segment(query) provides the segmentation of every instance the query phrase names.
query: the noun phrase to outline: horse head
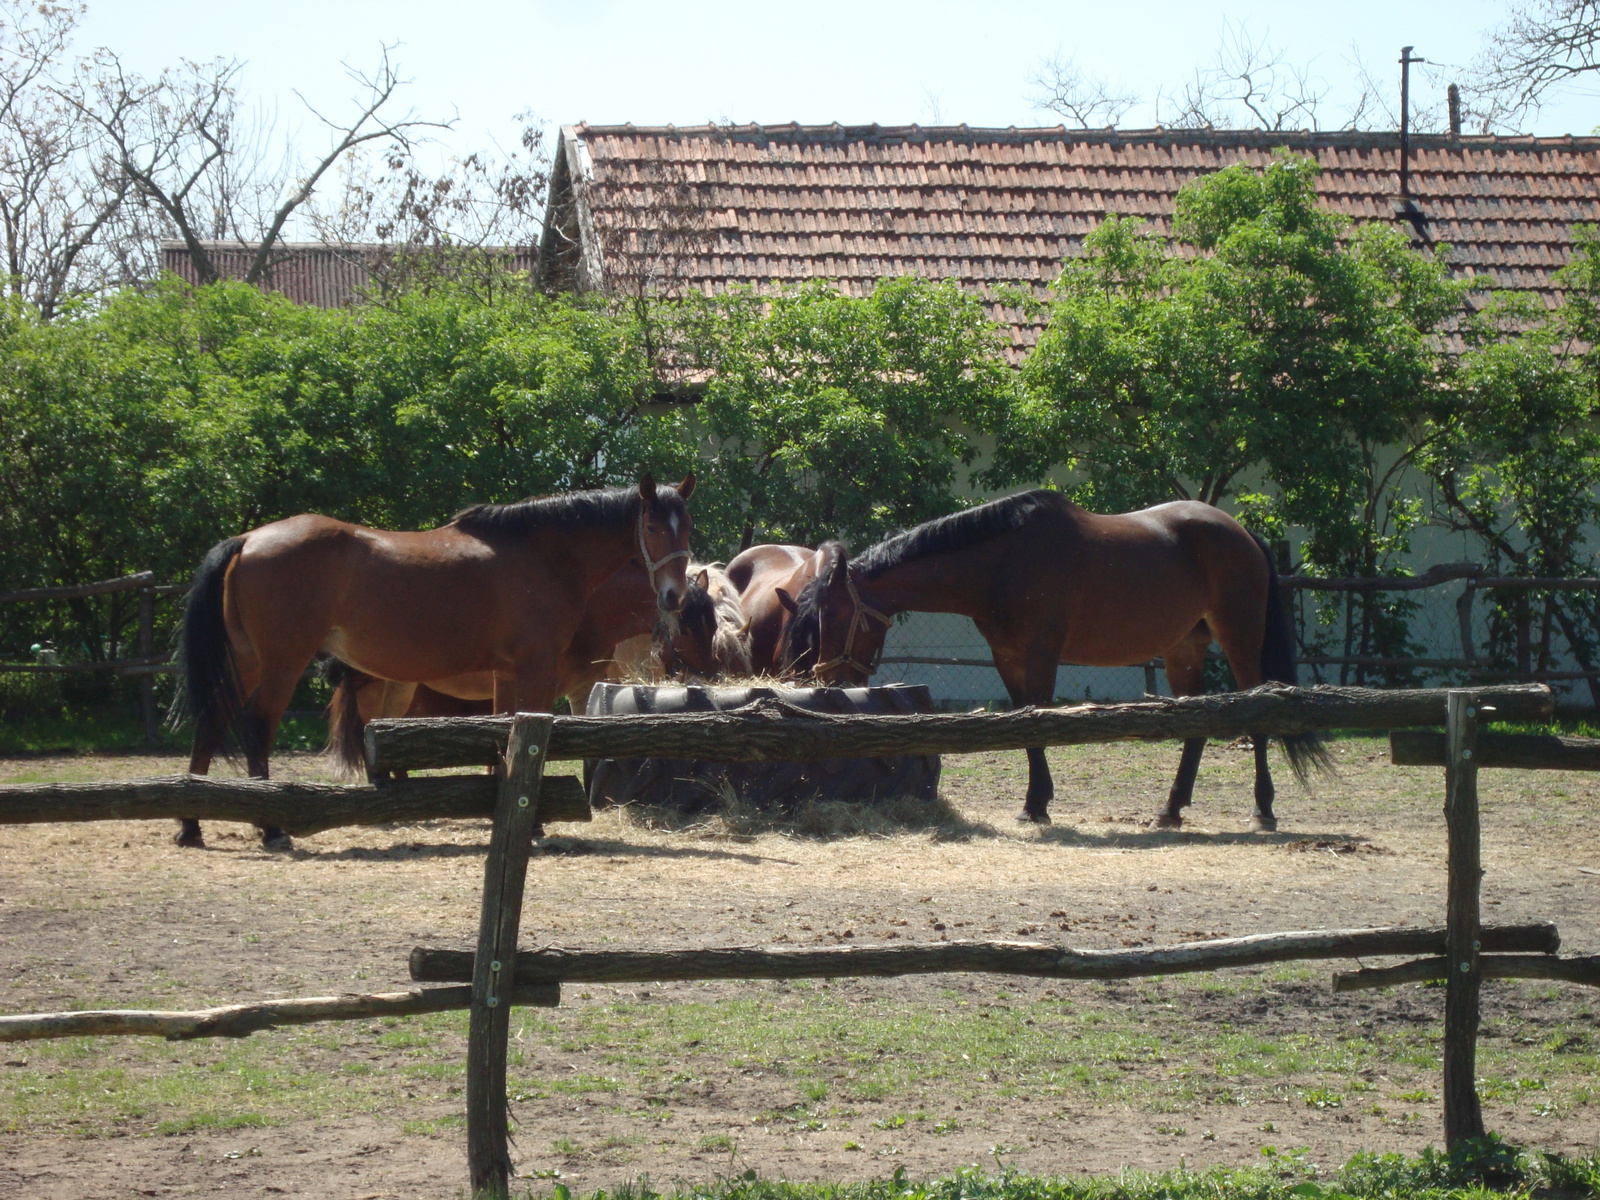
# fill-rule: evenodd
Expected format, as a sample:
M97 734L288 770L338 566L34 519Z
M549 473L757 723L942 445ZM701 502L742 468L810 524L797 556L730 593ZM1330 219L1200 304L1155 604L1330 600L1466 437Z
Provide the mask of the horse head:
M780 656L789 674L813 677L825 684L865 684L872 674L890 623L889 619L861 601L846 548L838 542L827 542L818 550L819 568L797 597L778 596L791 612Z
M739 599L739 595L720 564L690 564L687 595L677 616L676 629L659 629L660 657L669 674L685 673L711 679L724 674L749 675L752 670L749 625Z
M638 487L640 502L637 535L639 557L647 572L660 609L663 613L676 612L683 603L688 591L687 572L692 521L686 503L694 491L695 477L691 471L677 486L658 486L649 472L642 477Z

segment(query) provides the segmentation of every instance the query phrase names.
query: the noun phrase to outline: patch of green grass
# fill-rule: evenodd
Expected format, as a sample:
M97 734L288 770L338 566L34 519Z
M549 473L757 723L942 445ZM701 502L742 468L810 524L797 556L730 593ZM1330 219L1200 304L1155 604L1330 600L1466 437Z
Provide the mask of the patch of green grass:
M1417 1157L1360 1154L1336 1171L1325 1173L1301 1151L1271 1154L1269 1167L1180 1170L1159 1174L1125 1171L1113 1176L1040 1177L1023 1175L1008 1169L989 1174L973 1166L949 1176L918 1183L900 1169L886 1179L849 1183L796 1183L758 1179L755 1171L670 1192L658 1192L645 1180L631 1181L591 1195L590 1200L1401 1200L1493 1200L1497 1197L1528 1197L1550 1187L1569 1197L1600 1196L1600 1155L1574 1159L1538 1154L1522 1154L1491 1137L1449 1155L1428 1151ZM526 1196L573 1200L569 1189L557 1183L549 1193L529 1189ZM843 1149L861 1151L860 1142L845 1141Z

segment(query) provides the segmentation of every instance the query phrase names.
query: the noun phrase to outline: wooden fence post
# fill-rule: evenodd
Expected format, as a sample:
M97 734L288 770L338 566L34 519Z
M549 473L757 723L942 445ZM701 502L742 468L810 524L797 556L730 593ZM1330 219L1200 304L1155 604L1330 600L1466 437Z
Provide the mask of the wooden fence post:
M1471 690L1451 689L1447 696L1446 820L1448 844L1448 885L1446 945L1448 965L1445 1006L1443 1061L1443 1114L1446 1147L1450 1149L1485 1133L1475 1081L1481 971L1480 958L1480 890L1482 874L1476 750L1479 721L1479 696Z
M510 1164L507 1140L508 1118L506 1084L510 1008L515 988L515 959L530 845L552 722L551 714L516 714L508 741L486 867L479 940L474 966L466 1084L468 1151L472 1197L504 1198L508 1195Z
M152 587L140 588L138 604L138 652L140 659L147 662L154 657L154 615L156 594ZM141 675L139 683L141 712L145 741L148 746L155 746L159 741L160 729L154 690L154 676L148 672Z

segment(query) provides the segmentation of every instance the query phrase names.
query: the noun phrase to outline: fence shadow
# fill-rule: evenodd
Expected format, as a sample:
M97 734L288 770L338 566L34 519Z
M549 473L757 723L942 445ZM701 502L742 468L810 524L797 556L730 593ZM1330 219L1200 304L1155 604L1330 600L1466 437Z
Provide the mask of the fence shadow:
M1337 831L1296 830L1269 833L1240 830L1217 831L1147 827L1113 828L1097 831L1092 828L1056 825L1038 831L1035 837L1040 842L1072 848L1159 850L1180 846L1207 845L1232 846L1266 846L1294 851L1315 850L1351 855L1363 849L1375 850L1367 836Z

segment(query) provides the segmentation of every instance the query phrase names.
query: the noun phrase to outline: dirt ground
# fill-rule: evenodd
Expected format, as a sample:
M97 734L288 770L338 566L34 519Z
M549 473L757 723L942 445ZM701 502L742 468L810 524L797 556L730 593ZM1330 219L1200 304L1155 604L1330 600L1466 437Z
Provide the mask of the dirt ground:
M517 1167L537 1194L557 1180L584 1191L646 1174L656 1186L747 1171L791 1179L938 1175L972 1163L1046 1173L1284 1161L1336 1164L1359 1149L1416 1151L1439 1140L1438 987L1332 996L1329 962L1104 985L959 976L872 981L567 987L559 1009L516 1011L512 1069ZM1021 754L947 759L942 807L904 814L899 828L853 834L828 812L776 827L717 819L683 829L613 810L588 825L554 826L531 869L523 944L665 946L1017 937L1110 948L1276 930L1443 920L1442 772L1389 766L1380 741L1338 740L1339 779L1309 794L1281 779L1278 834L1247 834L1250 754L1218 745L1206 755L1190 824L1180 832L1148 829L1176 761L1175 747L1135 745L1053 751L1057 824L1043 831L1013 823L1025 769ZM106 1007L187 1008L250 998L403 988L413 945L470 947L475 936L487 823L334 830L270 856L245 826L209 827L207 851L179 851L162 822L0 828L0 1012ZM0 1197L181 1195L464 1196L464 1016L437 1017L303 1027L226 1043L99 1039L0 1045ZM1600 1140L1599 1026L1593 992L1557 984L1488 984L1479 1074L1488 1125L1512 1140L1553 1151L1592 1150ZM1600 782L1589 776L1498 771L1482 778L1486 921L1556 920L1568 952L1600 953ZM0 759L0 783L123 777L180 771L177 759L129 756ZM285 755L281 777L327 777L318 757Z

